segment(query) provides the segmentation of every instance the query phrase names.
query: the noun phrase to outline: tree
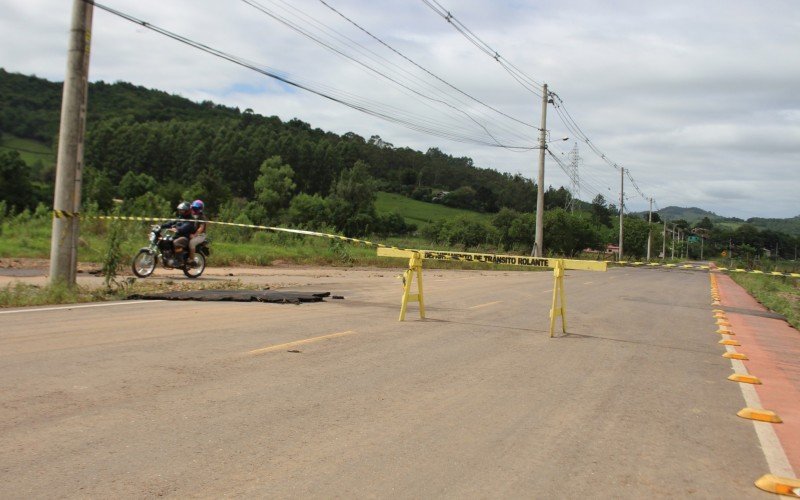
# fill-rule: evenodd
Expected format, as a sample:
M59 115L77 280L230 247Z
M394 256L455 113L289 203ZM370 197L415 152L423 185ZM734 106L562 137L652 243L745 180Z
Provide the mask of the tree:
M325 199L318 195L309 195L305 193L300 193L291 200L288 213L289 220L293 225L307 229L314 230L320 229L328 225L330 221L331 214Z
M119 184L118 192L119 196L125 200L133 200L147 193L153 192L156 188L158 184L154 178L145 173L138 174L132 171L128 171L122 178Z
M562 208L557 208L544 213L544 247L550 252L566 255L573 255L585 249L597 246L599 238L589 222L579 213L571 213Z
M86 201L95 201L100 210L107 210L111 208L113 203L114 187L107 173L103 171L99 171L89 166L86 166L83 173L84 179L83 196Z
M29 170L27 166L20 156L19 152L10 150L6 151L0 151L0 200L5 200L8 206L19 211L33 206L35 202L33 189L29 175Z
M697 228L707 229L709 230L713 229L714 225L712 221L706 216L703 219L696 223L694 227Z
M591 208L592 222L596 225L600 225L608 227L612 227L611 213L604 197L602 194L598 194L591 202Z
M376 197L374 181L370 175L368 165L358 160L352 168L342 172L332 189L332 193L327 200L328 207L331 213L331 219L336 228L349 236L364 235L370 227L375 225L375 201Z
M557 208L567 208L569 205L572 198L571 193L563 187L555 189L551 186L545 191L544 200L545 211Z
M344 171L340 175L332 191L334 196L342 200L346 200L352 208L353 213L374 213L374 204L376 197L374 181L369 172L369 166L360 160L355 162L352 168Z
M637 217L624 217L623 221L624 225L623 246L623 250L625 254L643 258L646 254L649 224L644 220Z
M469 209L473 209L475 204L476 192L472 187L466 186L462 186L446 195L442 201L443 204L454 208Z
M514 210L507 208L503 208L492 218L492 224L498 232L499 243L506 251L510 250L514 242L510 236L510 230L514 222L520 214Z
M254 185L257 201L270 213L274 214L283 209L288 207L294 193L296 186L293 181L294 171L290 165L283 163L280 156L273 156L262 163L260 167L260 174L256 180Z

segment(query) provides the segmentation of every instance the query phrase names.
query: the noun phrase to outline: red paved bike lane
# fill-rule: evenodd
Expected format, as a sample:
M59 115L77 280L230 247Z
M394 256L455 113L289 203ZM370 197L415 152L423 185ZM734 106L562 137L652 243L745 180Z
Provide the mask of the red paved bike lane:
M782 419L784 423L771 424L795 473L800 475L800 332L782 319L768 317L769 311L726 275L716 274L720 300L720 308L724 310L735 338L742 345L735 350L749 357L743 362L748 372L761 380L762 385L754 386L764 409L772 410Z

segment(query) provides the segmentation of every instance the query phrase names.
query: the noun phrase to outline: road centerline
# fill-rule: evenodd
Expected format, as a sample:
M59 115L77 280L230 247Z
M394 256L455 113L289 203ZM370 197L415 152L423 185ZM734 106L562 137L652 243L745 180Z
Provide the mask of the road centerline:
M348 330L346 331L299 340L281 344L275 345L253 350L246 353L249 355L257 355L269 352L273 352L279 350L290 347L312 343L317 341L335 338L350 335L357 333L355 330Z
M494 301L490 302L473 306L469 307L469 309L476 309L489 306L492 305L501 303L503 301Z

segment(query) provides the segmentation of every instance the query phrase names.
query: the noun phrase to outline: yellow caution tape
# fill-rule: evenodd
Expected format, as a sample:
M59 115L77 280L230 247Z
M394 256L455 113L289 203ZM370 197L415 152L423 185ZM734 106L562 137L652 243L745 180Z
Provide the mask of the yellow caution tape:
M787 277L800 278L800 273L784 273L776 271L768 272L757 270L750 270L739 268L731 269L724 267L717 267L712 269L709 265L677 264L671 263L667 264L657 263L647 263L647 267L659 267L668 268L691 269L706 270L714 272L745 273ZM641 266L646 264L642 262L616 261L605 261L611 264L615 264L621 266Z
M555 268L557 260L563 260L565 269L579 270L606 271L608 263L624 265L672 268L709 270L709 266L688 264L684 265L620 261L592 261L573 259L556 259L500 254L457 252L409 249L333 234L304 230L258 225L205 220L199 222L224 226L255 229L327 238L383 249L396 250L404 254L391 253L377 254L381 256L410 258L410 252L419 252L423 259L438 260L447 260L515 265L530 267ZM89 215L53 209L53 218L70 218L151 222L163 222L175 220L175 218L165 218L134 216L117 216ZM722 267L710 271L748 273L800 278L800 273L781 273L777 272L765 273L761 271L749 271L740 268L732 270Z

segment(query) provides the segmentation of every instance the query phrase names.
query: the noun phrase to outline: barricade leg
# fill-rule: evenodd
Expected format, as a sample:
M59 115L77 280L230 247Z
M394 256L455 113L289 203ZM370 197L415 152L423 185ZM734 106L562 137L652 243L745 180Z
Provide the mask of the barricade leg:
M408 302L418 302L420 318L424 320L425 316L423 293L422 270L422 258L418 252L414 252L409 262L409 268L403 273L404 289L401 305L401 309L399 321L404 321ZM413 294L411 292L412 283L416 274L417 281L417 293Z
M563 280L565 270L563 260L558 260L553 272L554 276L554 283L551 310L550 311L550 324L549 331L551 339L554 335L554 331L556 319L559 315L561 317L562 327L562 333L566 333L566 311L565 296Z

